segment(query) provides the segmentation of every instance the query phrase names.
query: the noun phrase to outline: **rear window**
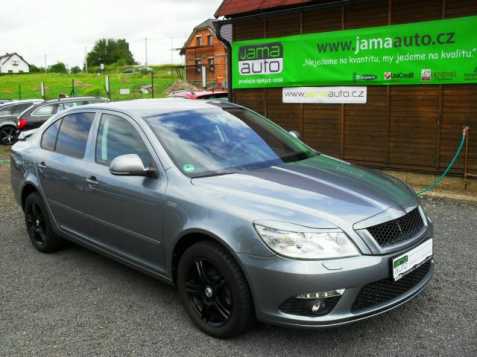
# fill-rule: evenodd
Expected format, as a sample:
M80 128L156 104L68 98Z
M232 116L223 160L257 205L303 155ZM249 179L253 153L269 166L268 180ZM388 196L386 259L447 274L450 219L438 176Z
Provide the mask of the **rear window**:
M50 116L56 113L57 111L58 105L54 104L56 105L49 105L41 106L35 110L32 114L32 115L41 116Z
M64 117L59 131L56 146L56 152L69 156L77 158L83 158L85 153L88 137L95 114L93 113L75 113Z

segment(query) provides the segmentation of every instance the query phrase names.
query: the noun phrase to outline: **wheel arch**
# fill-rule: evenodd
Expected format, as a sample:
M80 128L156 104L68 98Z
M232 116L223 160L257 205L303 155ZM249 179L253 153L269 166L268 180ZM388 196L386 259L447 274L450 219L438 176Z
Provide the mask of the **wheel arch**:
M197 229L185 231L176 242L172 251L171 266L170 265L171 276L174 284L176 284L178 263L185 251L193 245L200 242L206 241L215 243L227 251L233 258L239 267L248 283L250 288L249 280L246 272L232 247L225 241L213 233L203 230Z
M38 188L32 183L31 182L27 182L22 188L21 193L21 206L24 211L26 199L30 194L34 193L38 193L40 192Z

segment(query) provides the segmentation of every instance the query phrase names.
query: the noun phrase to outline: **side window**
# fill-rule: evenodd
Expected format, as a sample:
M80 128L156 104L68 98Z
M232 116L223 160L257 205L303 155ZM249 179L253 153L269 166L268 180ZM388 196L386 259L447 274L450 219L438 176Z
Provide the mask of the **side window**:
M24 103L26 104L21 104L13 107L12 110L11 109L13 115L18 115L20 114L27 109L33 104L29 103Z
M64 110L75 107L76 105L77 107L77 103L75 102L64 102L66 103L62 103L63 109Z
M8 107L8 108L1 110L0 111L0 116L3 116L12 115L12 111L11 107Z
M64 117L59 131L56 146L56 150L58 153L77 158L83 158L85 153L89 132L94 119L95 113L75 113Z
M104 114L101 119L96 146L96 161L101 164L109 165L113 159L121 155L136 154L141 158L146 167L154 165L152 159L141 137L134 127L125 119L112 115Z
M51 116L54 114L56 114L58 107L58 105L46 105L40 107L33 112L32 115L41 116Z
M58 120L53 124L43 133L41 141L41 147L46 150L53 151L55 151L56 141L59 129L61 124L61 120Z

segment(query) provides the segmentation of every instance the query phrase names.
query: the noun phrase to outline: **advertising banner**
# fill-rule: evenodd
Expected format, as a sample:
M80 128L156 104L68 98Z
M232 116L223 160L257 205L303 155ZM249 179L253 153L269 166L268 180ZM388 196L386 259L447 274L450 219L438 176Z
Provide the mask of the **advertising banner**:
M233 69L233 89L256 88L326 86L333 85L396 85L477 83L477 16L431 21L408 24L299 35L286 37L234 42L232 51Z
M290 88L282 88L283 103L315 104L319 103L332 104L366 104L367 100L367 87L294 87Z

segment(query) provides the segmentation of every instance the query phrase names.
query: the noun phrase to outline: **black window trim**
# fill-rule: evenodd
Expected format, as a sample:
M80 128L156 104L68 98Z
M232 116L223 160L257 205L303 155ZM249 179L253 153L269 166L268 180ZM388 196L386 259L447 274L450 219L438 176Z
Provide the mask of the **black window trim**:
M97 112L97 124L94 128L94 136L93 138L94 142L93 149L94 163L101 166L108 167L110 166L103 162L97 160L96 154L99 137L99 131L101 127L101 123L104 115L114 116L120 119L125 120L134 128L142 141L151 158L151 160L155 167L150 167L150 169L157 169L159 165L158 164L158 158L153 149L152 151L152 145L140 126L137 122L128 115L121 112L107 111L102 110Z

